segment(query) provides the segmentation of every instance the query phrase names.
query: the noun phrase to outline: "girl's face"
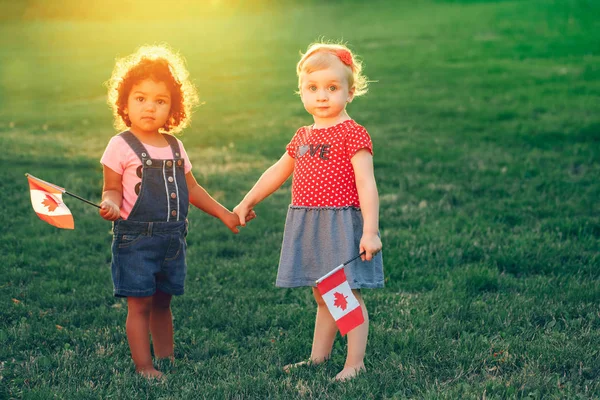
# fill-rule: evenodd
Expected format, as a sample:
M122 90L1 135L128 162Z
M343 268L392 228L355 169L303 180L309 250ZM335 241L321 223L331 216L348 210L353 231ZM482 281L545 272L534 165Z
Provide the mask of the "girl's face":
M315 118L315 122L324 122L336 120L345 109L346 104L352 100L353 96L353 89L348 87L347 72L341 61L339 65L335 64L325 69L314 71L310 73L302 73L301 78L301 82L300 95L305 108Z
M128 97L127 106L126 111L131 122L131 131L135 133L158 133L158 129L164 126L170 116L171 102L171 94L164 82L157 82L148 78L133 85Z

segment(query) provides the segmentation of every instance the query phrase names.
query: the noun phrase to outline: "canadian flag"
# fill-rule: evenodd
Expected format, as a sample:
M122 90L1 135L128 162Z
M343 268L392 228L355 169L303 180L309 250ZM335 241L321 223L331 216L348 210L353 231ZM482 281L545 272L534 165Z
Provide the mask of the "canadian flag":
M317 281L317 288L326 304L338 327L341 335L344 335L364 322L364 318L360 304L352 292L347 280L344 270L344 263Z
M39 218L56 227L66 229L74 229L74 221L71 212L63 202L62 197L64 189L35 177L31 175L27 174L30 190L31 201L34 210Z

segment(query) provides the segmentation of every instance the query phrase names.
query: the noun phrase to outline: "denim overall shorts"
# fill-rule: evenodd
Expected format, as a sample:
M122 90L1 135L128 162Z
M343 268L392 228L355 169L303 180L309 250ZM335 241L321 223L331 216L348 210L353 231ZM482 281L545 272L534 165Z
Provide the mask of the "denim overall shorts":
M184 291L184 282L187 270L186 255L187 216L189 203L183 160L177 139L170 135L163 134L173 152L173 158L164 160L150 158L143 144L129 130L119 134L139 157L143 165L137 169L142 182L137 185L138 198L127 220L119 219L113 222L112 263L111 267L115 297L142 297L154 295L157 290L174 295L181 295Z

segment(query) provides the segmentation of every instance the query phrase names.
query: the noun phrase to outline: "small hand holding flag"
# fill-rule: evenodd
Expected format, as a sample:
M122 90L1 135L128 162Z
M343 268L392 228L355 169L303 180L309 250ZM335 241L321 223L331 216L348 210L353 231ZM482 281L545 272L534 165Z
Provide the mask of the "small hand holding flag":
M29 183L31 200L33 208L39 218L56 227L66 229L74 229L74 220L71 212L67 206L63 203L62 196L63 193L79 199L89 204L99 207L99 206L75 195L68 192L63 188L40 179L28 174L26 174Z
M341 335L344 335L364 322L364 317L361 306L352 292L345 275L344 266L348 264L363 254L360 255L342 264L324 276L317 280L317 288L327 306L339 329Z

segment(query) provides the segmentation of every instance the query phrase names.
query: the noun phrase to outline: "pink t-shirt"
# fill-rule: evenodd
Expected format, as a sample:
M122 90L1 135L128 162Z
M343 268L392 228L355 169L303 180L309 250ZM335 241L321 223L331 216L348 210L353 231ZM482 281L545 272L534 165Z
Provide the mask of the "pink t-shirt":
M351 160L358 150L365 149L373 154L371 139L366 129L351 119L328 128L318 129L303 127L298 130L286 148L288 154L295 159L295 163L292 182L292 205L296 206L319 207L344 207L349 206L360 207L354 172Z
M117 135L111 138L100 161L104 165L111 169L122 176L122 185L123 199L120 214L121 218L127 219L138 197L135 191L135 186L142 180L137 174L137 169L142 166L141 160L126 142L123 138ZM153 159L173 159L173 153L170 146L162 147L156 147L144 144L149 156ZM186 174L193 168L181 141L177 139L185 165L184 170Z

